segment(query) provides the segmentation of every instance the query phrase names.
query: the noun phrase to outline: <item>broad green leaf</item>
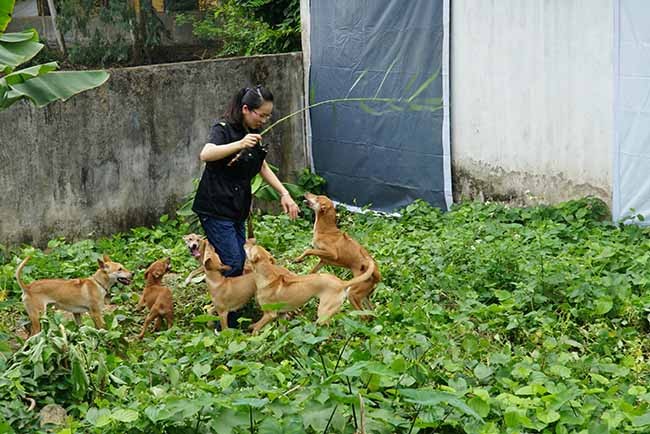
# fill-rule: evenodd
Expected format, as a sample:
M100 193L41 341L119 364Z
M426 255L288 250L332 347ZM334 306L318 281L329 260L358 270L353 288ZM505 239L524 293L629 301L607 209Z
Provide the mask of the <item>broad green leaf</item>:
M223 374L219 380L219 384L222 389L226 389L235 381L236 377L236 376L229 374Z
M138 412L131 409L119 409L111 413L111 418L116 421L128 423L133 422L138 419Z
M602 315L608 312L612 309L613 305L613 300L609 297L602 297L597 300L596 299L594 312L599 315Z
M343 416L342 415L341 409L334 405L316 405L312 403L311 405L305 406L305 410L302 412L303 426L306 428L310 428L319 433L322 433L327 425L328 421L333 413L332 421L332 425L336 426L341 424Z
M25 40L18 42L0 42L0 72L7 73L14 70L18 66L26 62L35 56L44 46L43 44L29 40Z
M238 406L249 406L253 408L262 408L270 401L266 398L261 399L253 398L239 398L232 401L233 405Z
M567 378L571 377L571 371L568 367L560 365L552 365L550 368L550 372L558 376L563 378Z
M213 321L219 321L220 317L217 316L204 314L205 315L199 315L193 318L192 318L191 322L196 323L207 323Z
M54 72L41 76L33 78L22 83L11 86L13 91L32 100L38 107L42 107L52 102L59 100L64 101L74 95L101 85L109 78L109 74L103 71L67 71L63 72Z
M200 378L204 376L210 372L211 368L209 364L205 364L197 363L192 367L192 372L198 377Z
M56 70L58 68L58 64L55 62L49 62L49 63L38 65L32 67L14 71L2 78L8 85L12 85L23 82L34 77Z
M0 33L5 31L8 24L11 20L15 4L15 0L0 0Z
M250 425L249 418L249 410L245 407L241 407L238 409L223 409L221 413L212 418L211 426L214 432L226 434L234 433L236 427L247 427Z
M402 375L394 371L387 366L381 363L372 361L365 361L363 362L359 362L352 365L347 368L339 374L350 377L357 377L364 374L372 374L381 376L392 377L397 377Z
M473 371L476 377L480 380L486 379L487 378L493 374L493 370L489 367L482 363L479 363L474 369Z
M9 43L27 42L28 41L35 42L39 42L38 32L34 29L28 29L20 32L12 33L6 33L0 34L0 43L4 42Z
M468 406L472 408L478 414L483 418L487 417L489 413L490 409L490 404L485 401L482 398L475 396L467 402Z
M560 419L560 414L554 410L548 409L536 409L536 415L537 419L546 424L552 423Z
M408 402L424 406L437 406L442 403L450 405L456 408L464 413L472 416L477 419L482 420L481 416L456 396L451 393L433 390L417 389L403 389L398 392L405 397L405 401Z
M100 409L93 407L87 410L85 419L92 425L96 427L101 427L109 424L111 420L110 415L110 411L105 408Z
M632 419L632 425L636 427L650 425L650 411L649 411L640 416L637 416Z

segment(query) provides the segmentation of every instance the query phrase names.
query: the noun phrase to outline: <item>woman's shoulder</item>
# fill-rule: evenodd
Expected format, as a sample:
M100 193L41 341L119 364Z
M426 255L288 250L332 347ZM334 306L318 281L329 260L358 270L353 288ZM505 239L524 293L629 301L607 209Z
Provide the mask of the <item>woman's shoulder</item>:
M238 131L243 130L241 126L235 123L230 122L226 119L218 119L216 120L215 120L212 128L218 128L231 131Z

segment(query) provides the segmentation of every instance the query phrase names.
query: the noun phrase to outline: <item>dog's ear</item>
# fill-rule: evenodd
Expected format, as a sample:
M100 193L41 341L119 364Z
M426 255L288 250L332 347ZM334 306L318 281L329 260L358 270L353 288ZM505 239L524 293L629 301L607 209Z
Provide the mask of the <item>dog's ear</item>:
M105 263L102 259L98 259L97 262L98 262L98 266L102 269L105 269L106 268L106 264Z
M215 262L214 258L208 255L203 262L203 265L206 270L215 271L219 271L219 269L217 265L215 268Z
M103 261L106 262L111 262L111 260L108 255L103 255Z
M329 210L330 208L330 207L329 203L327 203L319 202L319 212L322 213L323 213Z
M228 265L224 264L223 263L219 269L219 271L229 271L233 268Z

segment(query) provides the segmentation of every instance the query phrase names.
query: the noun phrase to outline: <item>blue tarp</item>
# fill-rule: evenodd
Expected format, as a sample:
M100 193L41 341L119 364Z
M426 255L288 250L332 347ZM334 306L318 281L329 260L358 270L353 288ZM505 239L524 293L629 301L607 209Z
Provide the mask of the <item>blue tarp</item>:
M443 144L443 60L444 49L443 0L312 0L310 7L310 103L346 98L377 98L383 101L349 101L323 105L310 110L312 155L315 171L328 181L327 193L334 199L348 204L360 206L370 205L374 210L393 211L419 197L443 209L447 208L445 193L445 165L450 163ZM447 192L449 197L451 181L447 180Z

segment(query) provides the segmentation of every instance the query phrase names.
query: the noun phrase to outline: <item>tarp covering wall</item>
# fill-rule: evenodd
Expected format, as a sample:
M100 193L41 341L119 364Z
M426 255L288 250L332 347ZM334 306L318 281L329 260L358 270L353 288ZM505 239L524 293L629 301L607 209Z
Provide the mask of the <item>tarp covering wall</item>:
M644 224L650 223L650 37L650 3L646 0L616 0L615 35L617 42L615 46L616 86L615 128L616 132L614 143L613 200L613 217L615 221L631 215L641 214L645 216Z
M310 0L310 103L349 98L354 100L321 105L311 110L311 137L313 164L316 172L328 181L328 193L333 199L352 205L370 205L374 210L393 211L419 198L446 209L451 199L449 152L448 125L443 108L443 92L447 87L448 45L444 28L448 20L448 0Z

